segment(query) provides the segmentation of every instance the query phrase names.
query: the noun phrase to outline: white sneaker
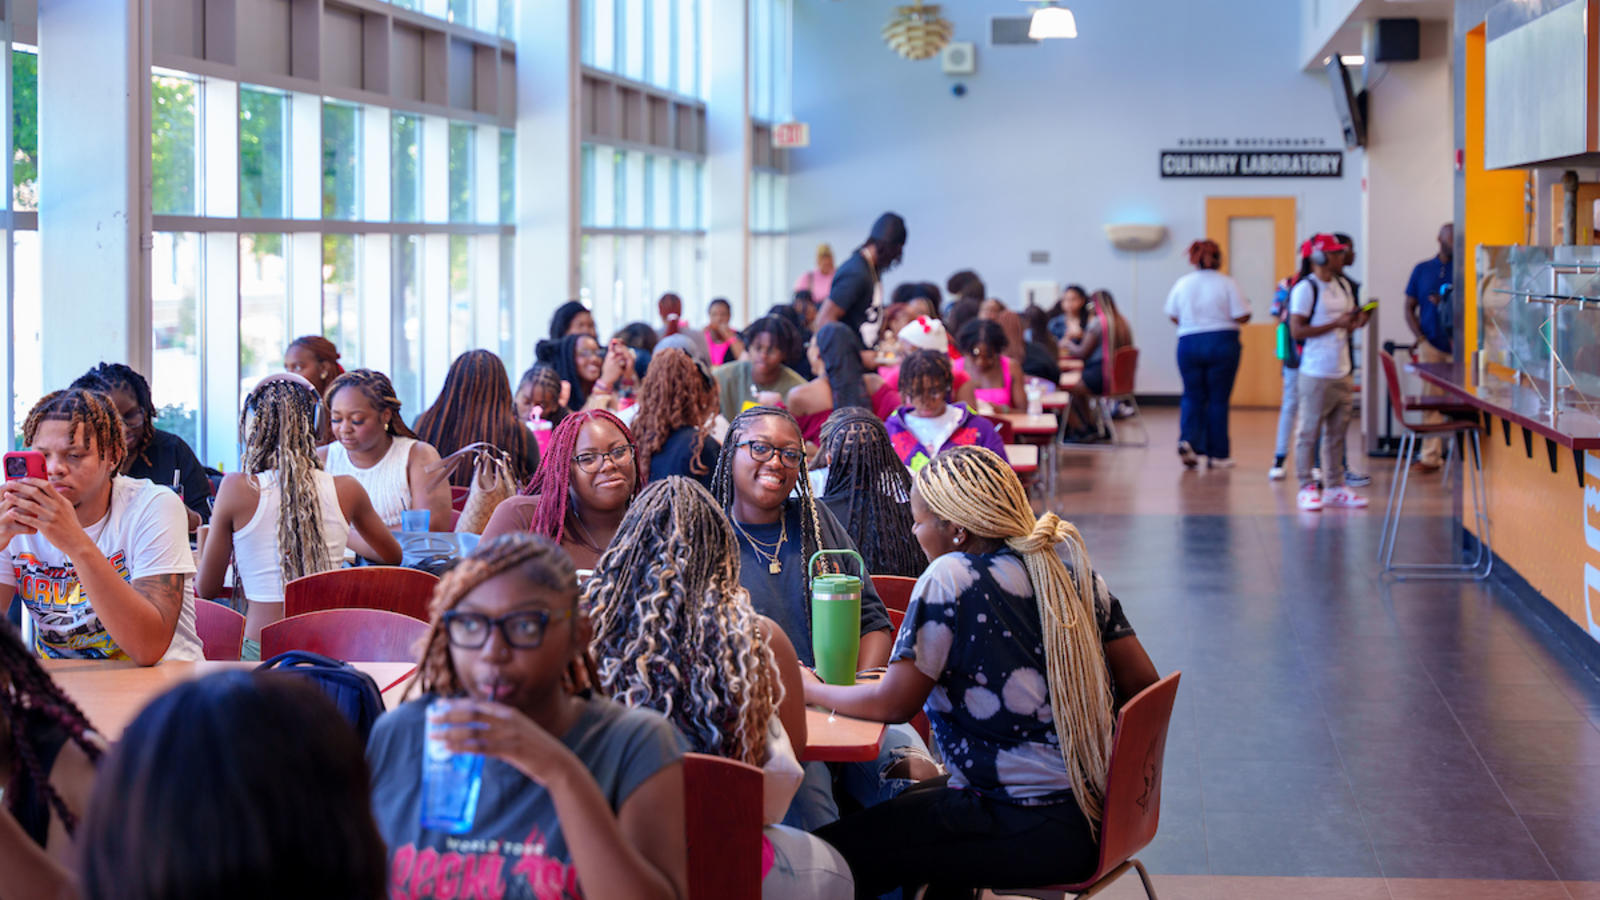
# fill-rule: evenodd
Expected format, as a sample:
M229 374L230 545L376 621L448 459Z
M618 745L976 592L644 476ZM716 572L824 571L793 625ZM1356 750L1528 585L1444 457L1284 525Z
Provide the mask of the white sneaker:
M1323 493L1322 500L1323 505L1329 507L1347 508L1356 509L1365 508L1369 505L1367 499L1343 486L1337 486Z
M1281 481L1285 479L1286 475L1285 467L1278 465L1270 468L1268 474L1269 480L1276 481Z
M1229 469L1234 467L1235 463L1232 458L1218 459L1212 458L1208 458L1207 463L1208 468L1225 469Z
M1300 509L1308 511L1319 511L1323 509L1324 503L1321 489L1313 483L1300 488L1297 500Z

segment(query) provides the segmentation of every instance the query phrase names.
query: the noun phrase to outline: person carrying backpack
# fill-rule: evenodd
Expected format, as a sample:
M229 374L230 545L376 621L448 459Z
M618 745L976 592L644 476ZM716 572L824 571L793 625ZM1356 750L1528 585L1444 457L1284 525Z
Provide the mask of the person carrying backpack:
M1268 474L1271 481L1282 481L1286 475L1285 463L1296 423L1298 407L1298 378L1302 345L1292 337L1289 320L1289 300L1292 288L1312 273L1309 240L1300 249L1300 267L1298 272L1281 280L1276 287L1269 314L1277 321L1277 355L1282 363L1282 382L1283 386L1273 463Z
M1298 504L1302 510L1316 511L1328 506L1364 509L1368 501L1345 486L1343 466L1327 466L1327 491L1313 475L1313 448L1320 436L1323 461L1343 460L1353 392L1349 332L1365 325L1370 315L1358 308L1353 287L1341 274L1348 246L1329 234L1317 234L1306 245L1313 271L1291 289L1289 301L1290 337L1303 343L1296 382L1300 414L1296 446L1297 475L1300 486Z

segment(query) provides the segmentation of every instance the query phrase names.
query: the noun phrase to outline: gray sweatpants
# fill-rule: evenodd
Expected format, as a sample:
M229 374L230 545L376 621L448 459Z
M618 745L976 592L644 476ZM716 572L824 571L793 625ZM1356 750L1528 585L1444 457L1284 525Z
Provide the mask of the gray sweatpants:
M1295 461L1298 483L1303 486L1312 482L1313 451L1320 434L1321 444L1321 460L1330 464L1324 466L1325 487L1343 486L1344 473L1337 461L1344 459L1346 433L1351 412L1353 383L1349 376L1329 379L1310 376L1302 371L1298 377L1299 409Z

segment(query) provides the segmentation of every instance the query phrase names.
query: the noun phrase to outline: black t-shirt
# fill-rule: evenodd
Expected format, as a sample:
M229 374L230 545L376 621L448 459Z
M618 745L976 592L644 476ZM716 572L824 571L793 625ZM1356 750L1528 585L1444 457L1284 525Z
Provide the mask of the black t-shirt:
M716 439L707 435L704 440L699 457L704 473L695 473L692 466L694 441L697 428L686 426L674 431L659 450L650 457L650 481L655 481L673 475L693 478L709 489L712 474L715 469L720 450L720 444Z
M872 310L878 279L876 274L858 249L835 272L828 299L843 310L842 321L858 332L863 324L873 319Z
M145 479L170 488L175 484L182 485L182 498L186 506L198 514L202 523L208 522L211 512L210 499L211 495L210 482L203 467L191 448L180 437L157 429L154 433L149 445L132 460L127 473L128 477Z

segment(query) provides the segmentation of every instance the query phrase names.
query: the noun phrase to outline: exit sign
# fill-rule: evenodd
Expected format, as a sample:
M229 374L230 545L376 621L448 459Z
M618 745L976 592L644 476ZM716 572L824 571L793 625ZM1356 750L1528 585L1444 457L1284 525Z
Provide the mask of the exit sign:
M809 124L801 122L789 122L776 125L773 130L773 145L777 148L801 148L809 146Z

